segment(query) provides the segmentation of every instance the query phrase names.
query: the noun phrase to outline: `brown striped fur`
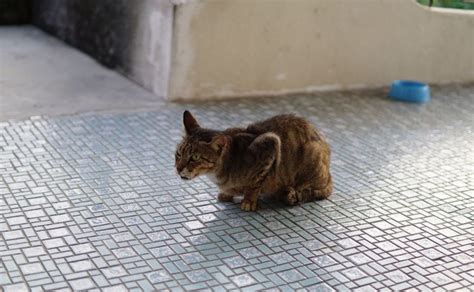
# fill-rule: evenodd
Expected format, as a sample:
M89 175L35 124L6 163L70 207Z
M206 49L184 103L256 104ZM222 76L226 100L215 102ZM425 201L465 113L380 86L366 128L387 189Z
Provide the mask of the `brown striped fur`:
M316 128L304 119L291 114L275 116L269 119L252 124L245 128L232 128L221 131L202 128L190 112L185 111L183 117L186 134L176 151L176 168L182 179L191 179L199 175L207 175L218 185L220 192L217 198L221 201L231 201L234 196L245 195L240 207L247 211L255 210L257 206L257 200L259 196L268 196L282 201L290 205L327 198L332 193L332 181L329 167L330 163L330 149L328 144Z

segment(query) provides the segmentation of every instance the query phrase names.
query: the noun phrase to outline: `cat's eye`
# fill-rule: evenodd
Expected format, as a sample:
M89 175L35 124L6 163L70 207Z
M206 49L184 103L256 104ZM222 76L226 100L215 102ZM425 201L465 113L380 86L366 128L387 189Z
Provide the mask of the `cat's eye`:
M200 158L200 154L193 154L192 157L191 157L193 161L198 161Z

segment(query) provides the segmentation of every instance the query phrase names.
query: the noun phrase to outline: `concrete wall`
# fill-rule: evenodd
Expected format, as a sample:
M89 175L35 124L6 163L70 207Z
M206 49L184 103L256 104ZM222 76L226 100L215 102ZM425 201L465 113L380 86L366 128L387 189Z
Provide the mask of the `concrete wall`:
M33 7L33 23L41 28L94 57L101 63L122 73L159 96L167 96L171 55L171 47L173 6L169 0L143 0L137 1L119 0L34 0Z
M177 7L175 18L172 69L169 95L171 99L198 99L214 97L223 97L269 95L320 90L383 86L388 84L394 79L416 79L434 83L474 81L474 12L431 9L420 6L411 0L366 0L362 1L334 0L261 0L257 1L241 0L191 0Z

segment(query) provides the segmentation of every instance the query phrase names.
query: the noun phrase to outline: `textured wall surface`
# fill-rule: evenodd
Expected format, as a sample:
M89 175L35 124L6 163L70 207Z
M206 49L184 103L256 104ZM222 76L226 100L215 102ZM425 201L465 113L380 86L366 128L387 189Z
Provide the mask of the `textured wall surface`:
M138 1L116 0L35 0L33 7L34 12L33 19L34 24L92 56L105 65L121 72L158 95L165 96L167 88L170 54L172 17L173 5L167 0L150 0Z
M170 91L170 97L190 99L216 97L231 97L282 94L330 89L348 89L356 87L377 87L387 85L394 79L417 79L434 83L474 81L474 12L428 8L418 5L415 1L373 0L356 1L340 0L285 0L265 1L204 0L193 1L177 6L174 33L174 53Z

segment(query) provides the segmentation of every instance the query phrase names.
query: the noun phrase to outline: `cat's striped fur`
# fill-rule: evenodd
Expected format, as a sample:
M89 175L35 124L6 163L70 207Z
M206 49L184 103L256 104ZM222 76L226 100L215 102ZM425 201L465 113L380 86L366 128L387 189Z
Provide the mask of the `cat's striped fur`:
M206 174L211 175L220 190L218 197L219 201L231 201L234 196L244 195L244 199L241 204L241 208L248 211L256 209L258 196L269 196L291 205L327 198L332 193L332 181L330 171L330 149L328 144L316 128L304 119L293 115L279 115L263 121L252 124L245 128L232 128L220 131L201 128L190 112L185 111L183 116L186 135L178 146L176 153L176 167L178 172L183 179L191 179L199 175Z

